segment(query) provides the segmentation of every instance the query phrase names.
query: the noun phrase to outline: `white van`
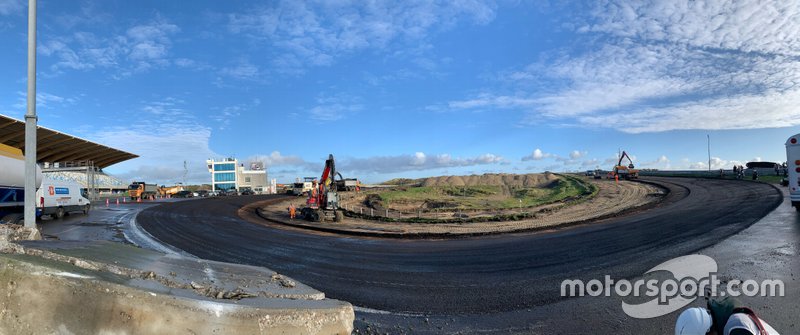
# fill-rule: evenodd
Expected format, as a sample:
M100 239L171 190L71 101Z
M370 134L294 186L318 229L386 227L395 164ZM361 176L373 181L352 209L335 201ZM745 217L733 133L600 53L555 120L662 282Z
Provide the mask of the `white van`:
M81 212L88 214L90 207L90 202L87 198L80 184L72 182L67 182L51 180L45 178L37 192L37 216L48 215L54 218L60 219L71 212Z
M789 138L786 143L788 178L788 182L791 204L800 212L800 133Z

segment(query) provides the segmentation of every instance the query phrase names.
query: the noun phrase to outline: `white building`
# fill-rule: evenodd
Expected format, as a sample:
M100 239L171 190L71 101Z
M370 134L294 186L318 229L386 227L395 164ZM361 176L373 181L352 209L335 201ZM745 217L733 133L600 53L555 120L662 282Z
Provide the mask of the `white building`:
M240 192L249 189L258 194L267 194L274 193L272 185L268 184L267 173L261 162L257 162L249 164L249 169L245 169L245 164L239 164L238 160L233 158L227 158L223 160L207 160L207 165L208 169L211 174L211 183L213 191L227 190L233 190Z

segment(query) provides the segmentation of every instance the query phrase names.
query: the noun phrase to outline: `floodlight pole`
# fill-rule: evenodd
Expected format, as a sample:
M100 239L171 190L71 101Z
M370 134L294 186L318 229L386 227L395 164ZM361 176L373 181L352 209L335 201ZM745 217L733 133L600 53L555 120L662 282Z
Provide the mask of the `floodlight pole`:
M28 23L28 47L27 110L25 116L25 171L24 216L24 226L27 228L36 228L36 215L35 211L36 199L36 182L37 140L36 89L36 0L29 0Z

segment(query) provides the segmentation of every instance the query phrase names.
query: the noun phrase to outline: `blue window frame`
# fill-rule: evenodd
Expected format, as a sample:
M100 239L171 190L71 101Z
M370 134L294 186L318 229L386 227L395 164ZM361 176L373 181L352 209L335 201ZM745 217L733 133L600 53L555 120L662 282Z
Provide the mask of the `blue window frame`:
M218 164L215 164L214 167L214 171L235 171L235 163L222 163Z

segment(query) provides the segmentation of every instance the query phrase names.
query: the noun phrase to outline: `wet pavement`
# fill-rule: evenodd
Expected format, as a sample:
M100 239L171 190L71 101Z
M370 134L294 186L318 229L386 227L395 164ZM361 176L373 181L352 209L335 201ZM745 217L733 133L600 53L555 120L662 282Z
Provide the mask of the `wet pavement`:
M71 213L60 220L45 216L37 222L44 239L51 240L85 241L102 240L126 243L132 243L125 235L130 229L126 225L135 215L143 209L167 202L182 201L186 199L164 199L151 202L139 203L111 203L107 206L103 204L94 204L88 215L80 213Z

